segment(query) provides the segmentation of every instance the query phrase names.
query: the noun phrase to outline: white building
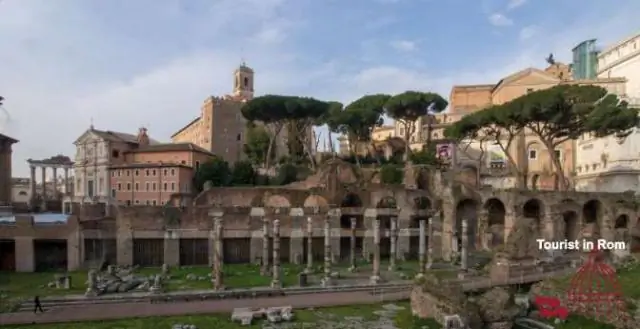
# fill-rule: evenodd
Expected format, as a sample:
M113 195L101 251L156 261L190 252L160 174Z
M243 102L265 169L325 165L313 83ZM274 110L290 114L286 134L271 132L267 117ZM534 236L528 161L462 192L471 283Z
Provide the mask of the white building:
M124 152L136 147L139 143L136 135L118 132L97 130L92 126L87 130L73 143L76 145L76 152L74 162L74 168L75 177L74 186L75 190L72 202L107 202L111 193L109 171L110 166L124 161ZM150 144L157 144L157 141L150 140Z
M633 190L640 193L640 130L636 130L624 140L619 140L614 137L596 139L589 136L584 136L577 141L576 155L575 186L579 191L619 192ZM626 94L621 96L633 105L640 107L640 33L618 43L602 51L598 56L598 78L606 78L623 77L627 79L626 88Z

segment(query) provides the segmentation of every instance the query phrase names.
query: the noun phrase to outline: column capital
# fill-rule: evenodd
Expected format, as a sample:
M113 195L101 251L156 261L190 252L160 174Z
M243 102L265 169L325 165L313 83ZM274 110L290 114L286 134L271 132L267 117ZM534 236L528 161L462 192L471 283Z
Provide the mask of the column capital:
M367 218L377 218L377 209L373 208L367 208L366 210L365 208L364 217Z

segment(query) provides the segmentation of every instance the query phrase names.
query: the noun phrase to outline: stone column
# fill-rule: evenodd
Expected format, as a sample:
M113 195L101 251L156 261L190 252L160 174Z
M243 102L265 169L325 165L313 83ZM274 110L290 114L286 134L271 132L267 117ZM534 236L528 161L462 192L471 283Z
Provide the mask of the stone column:
M374 244L373 269L371 278L370 279L371 283L374 284L378 283L381 280L380 275L380 221L377 219L373 222L374 226L374 238L373 236Z
M271 288L281 288L280 275L280 223L277 218L273 223L273 260L272 277Z
M390 219L390 251L389 264L388 271L396 271L397 249L397 217L392 216Z
M462 230L461 235L462 233L461 242L462 246L461 247L461 272L464 276L464 274L468 269L468 247L469 243L468 230L468 221L465 217L465 219L462 219Z
M37 192L36 189L36 167L32 165L30 167L30 173L31 177L30 184L30 206L33 207L35 206L35 203L34 203Z
M426 269L425 266L426 266L425 262L426 242L426 224L424 219L420 219L419 222L419 271L424 274Z
M69 189L70 184L69 183L69 169L70 168L66 167L64 169L64 187L65 195L71 194L69 193L71 192Z
M353 216L350 220L351 235L350 236L350 269L348 269L352 272L355 272L357 267L356 260L356 231L357 219Z
M263 229L262 244L263 248L262 248L261 271L261 275L269 275L269 256L270 258L269 251L269 222L266 216L263 220Z
M224 269L223 260L223 223L221 217L215 217L215 245L216 243L215 252L214 265L215 269L214 274L214 290L224 290L223 279L223 273Z
M432 216L428 218L428 230L427 251L427 260L426 269L431 269L433 265L433 261L434 241L434 217Z
M165 233L164 240L164 245L163 252L164 254L163 259L163 263L169 266L180 266L180 242L179 231L174 229L167 229Z
M41 167L42 189L42 202L41 211L46 211L46 202L47 198L46 187L46 167L42 166L44 167Z
M57 167L54 167L52 168L53 172L53 199L57 199L56 198L58 194L58 190L57 175Z
M330 216L325 217L324 230L324 284L329 286L331 279L331 267L332 263L331 246L331 235Z
M308 217L307 220L307 256L306 254L307 259L305 273L309 274L313 272L313 222L312 217Z

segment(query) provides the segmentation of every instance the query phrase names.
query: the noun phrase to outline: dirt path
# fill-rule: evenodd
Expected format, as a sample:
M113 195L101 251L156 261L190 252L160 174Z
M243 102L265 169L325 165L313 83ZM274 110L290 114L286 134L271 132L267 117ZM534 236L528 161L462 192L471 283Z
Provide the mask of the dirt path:
M30 312L0 314L0 325L73 322L99 320L114 320L128 318L159 316L169 316L218 313L232 312L234 308L249 307L253 308L283 306L291 305L295 308L337 306L361 304L368 304L405 299L409 297L409 292L397 293L391 293L380 296L375 296L367 292L346 292L344 293L319 293L313 294L239 300L234 299L196 302L184 302L161 304L139 303L105 304L100 304L81 306L76 305L67 307L54 308L43 313L34 314ZM47 305L44 305L46 311Z

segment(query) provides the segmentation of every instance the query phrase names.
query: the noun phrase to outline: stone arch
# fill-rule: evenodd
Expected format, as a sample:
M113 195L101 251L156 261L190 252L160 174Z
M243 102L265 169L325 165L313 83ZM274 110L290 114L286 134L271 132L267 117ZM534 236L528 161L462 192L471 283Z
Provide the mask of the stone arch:
M585 237L596 239L600 235L600 231L601 219L603 212L603 205L601 201L596 199L593 199L588 201L583 205L582 210L583 214L584 232Z
M487 221L485 231L489 234L485 242L487 246L492 248L502 244L505 242L505 225L506 209L504 204L499 198L491 198L485 202L483 207L487 214Z
M563 238L567 240L578 240L580 233L579 216L577 212L572 210L565 210L562 214L563 220L563 224L564 228L562 234L563 232Z
M390 196L386 196L379 200L377 204L376 203L376 208L387 209L397 209L397 200L394 198ZM384 229L390 229L391 227L391 218L388 216L380 216L379 214L378 218L380 221L380 227Z
M355 193L350 192L345 195L339 203L341 208L359 208L363 207L363 203L359 195ZM351 216L344 214L346 215L341 215L340 220L340 227L343 229L350 229L351 225L351 218L355 216ZM356 227L363 227L363 219L361 215L356 217Z
M621 214L616 218L614 228L617 229L627 229L629 225L629 216L625 214Z
M523 216L526 218L533 218L536 223L538 235L541 236L542 234L542 226L544 214L544 206L543 202L535 198L530 199L523 205L522 210Z
M469 244L469 250L475 250L476 246L476 240L474 237L476 236L477 228L478 201L471 199L463 199L456 205L455 218L456 222L454 235L453 238L457 240L457 246L461 246L462 228L462 220L466 218L468 227L467 236Z
M267 197L266 198L264 204L265 207L283 208L287 207L291 207L291 203L290 202L285 196L279 195L271 195Z
M324 197L317 195L309 195L305 200L303 204L303 207L308 208L316 207L323 208L328 208L328 203Z

